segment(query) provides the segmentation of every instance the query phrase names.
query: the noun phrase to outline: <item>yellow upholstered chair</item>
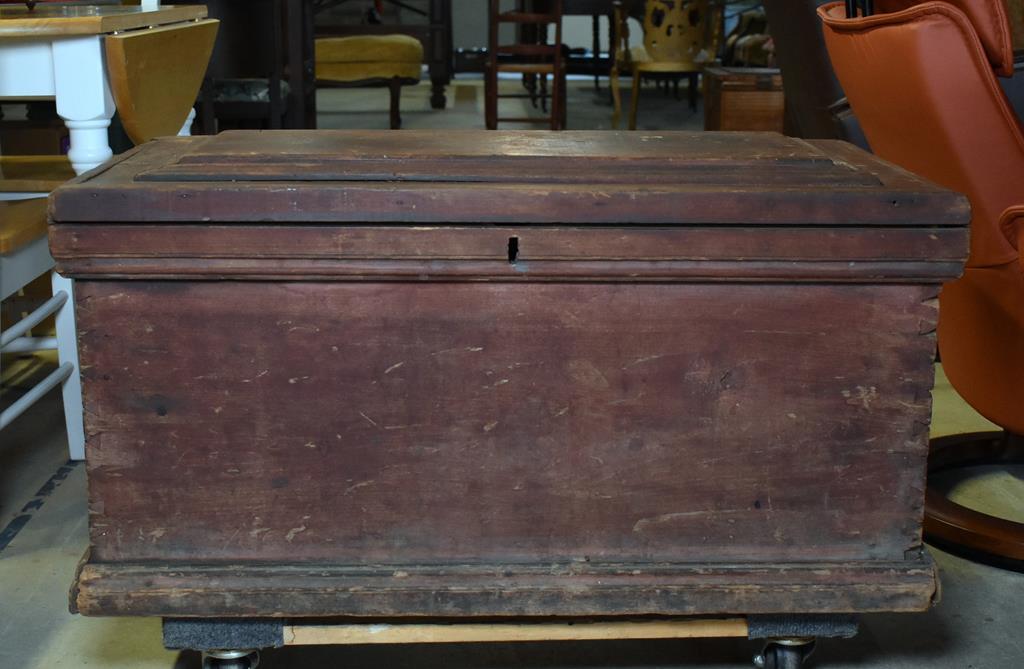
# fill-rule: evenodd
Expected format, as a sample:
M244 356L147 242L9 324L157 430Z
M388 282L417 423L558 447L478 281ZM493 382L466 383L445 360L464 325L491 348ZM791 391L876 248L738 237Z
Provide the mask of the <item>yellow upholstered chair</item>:
M633 82L629 128L636 129L636 124L641 78L645 75L685 75L689 77L691 108L695 108L698 76L703 67L713 59L717 44L720 6L707 0L646 0L644 4L644 38L642 46L630 47L628 21L632 6L637 0L618 0L613 3L615 8L614 25L613 63L610 80L614 104L613 127L618 127L621 111L619 71L632 72Z
M401 120L399 111L401 86L419 83L423 58L423 45L418 39L404 35L362 35L360 36L321 38L316 40L315 51L317 84L321 86L362 87L388 87L390 91L390 123L393 130L401 127Z

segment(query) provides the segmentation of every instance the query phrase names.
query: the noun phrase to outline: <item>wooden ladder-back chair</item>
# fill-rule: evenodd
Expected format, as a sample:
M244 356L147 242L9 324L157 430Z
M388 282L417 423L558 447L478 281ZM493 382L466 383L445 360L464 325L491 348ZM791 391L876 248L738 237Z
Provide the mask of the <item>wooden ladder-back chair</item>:
M496 129L499 122L547 123L553 131L564 129L566 125L566 70L562 39L563 0L549 0L540 12L520 11L518 5L516 11L501 11L501 0L490 0L489 13L489 38L488 61L485 83L485 120L488 129ZM498 75L503 71L538 76L542 82L550 75L552 79L547 116L498 117L499 98L533 98L536 94L528 93L502 94L499 89ZM500 28L501 24L536 25L540 35L545 34L548 26L554 25L554 42L500 44Z

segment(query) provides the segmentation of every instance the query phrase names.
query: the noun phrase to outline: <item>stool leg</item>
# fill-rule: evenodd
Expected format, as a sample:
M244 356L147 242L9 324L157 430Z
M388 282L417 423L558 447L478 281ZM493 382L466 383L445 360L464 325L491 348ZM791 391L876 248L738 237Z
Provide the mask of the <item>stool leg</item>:
M640 88L641 76L639 71L634 69L633 75L631 104L629 122L629 130L636 130L637 124L638 106L640 94Z
M490 66L485 76L485 124L487 129L494 130L497 128L497 110L498 106L497 91L497 74Z
M566 130L568 126L567 103L568 88L567 83L567 78L564 69L561 75L560 117L560 130Z
M563 94L562 87L562 83L557 72L552 75L550 95L551 94L549 107L550 119L550 126L551 130L561 130L561 112L560 101Z
M619 74L617 66L613 64L609 77L609 86L611 91L613 106L612 129L617 131L621 118L622 109L621 100L621 96Z
M55 315L58 355L60 364L69 363L73 364L73 370L62 385L62 391L70 460L81 460L85 459L85 444L83 414L82 393L73 300L73 282L53 271L52 276L53 295L57 295L63 291L68 295L68 299Z
M402 123L400 113L401 80L396 77L391 80L389 85L390 93L390 129L400 129Z
M430 102L432 109L440 110L446 108L447 104L447 100L445 92L448 81L441 75L435 75L431 71L431 83L432 89Z

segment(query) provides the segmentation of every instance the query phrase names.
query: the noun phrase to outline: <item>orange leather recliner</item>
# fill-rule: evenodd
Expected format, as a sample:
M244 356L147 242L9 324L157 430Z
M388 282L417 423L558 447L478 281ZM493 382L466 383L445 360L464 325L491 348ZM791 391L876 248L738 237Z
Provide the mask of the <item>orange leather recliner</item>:
M959 394L982 415L1007 430L1007 434L967 442L944 440L933 442L929 469L987 461L1019 461L1024 452L1020 435L1024 435L1024 261L1020 252L1024 247L1024 133L996 78L1013 74L1013 55L1004 0L958 0L919 2L915 0L876 0L874 15L847 18L844 2L829 3L818 10L832 64L875 154L969 197L973 210L970 257L963 277L944 286L940 296L939 349L946 374ZM929 489L924 530L935 540L1017 560L1024 560L1024 525L969 511Z

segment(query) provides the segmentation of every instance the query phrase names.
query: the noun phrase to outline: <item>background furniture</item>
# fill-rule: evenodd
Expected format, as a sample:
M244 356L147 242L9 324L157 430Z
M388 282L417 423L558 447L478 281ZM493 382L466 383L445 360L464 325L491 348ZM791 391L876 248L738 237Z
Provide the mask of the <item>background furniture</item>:
M873 17L847 19L843 3L830 3L818 9L832 63L873 150L880 156L969 196L972 208L971 251L963 277L946 284L939 297L938 345L946 375L959 394L984 417L1005 428L1007 434L934 444L933 468L1024 459L1024 363L1024 189L1024 131L996 79L1013 73L1013 57L1005 6L1001 0L907 3L902 0L877 0ZM957 505L929 488L925 529L933 539L987 553L1024 561L1024 524L982 515Z
M106 135L115 109L108 70L105 64L104 35L201 19L206 15L205 9L197 6L166 7L148 12L139 7L103 6L94 12L80 13L75 8L40 4L31 13L23 6L0 6L0 98L55 97L57 104L57 111L68 127L70 134L69 158L76 171L80 173L98 165L113 155ZM182 122L190 124L186 117L191 110L191 103L181 117Z
M314 0L194 0L207 6L210 17L220 20L221 25L199 99L200 125L204 134L214 134L221 130L242 127L275 129L280 128L316 128L316 112L314 60Z
M785 93L785 134L798 137L827 139L832 138L848 141L867 149L867 143L855 117L848 110L843 91L833 71L822 35L821 23L815 11L826 0L763 0L770 33L774 39L776 62L782 73L782 82Z
M38 197L51 191L62 183L75 176L75 172L65 156L56 156L16 155L14 156L0 156L0 200L14 200Z
M390 93L390 128L395 129L401 128L400 105L401 86L419 84L423 59L423 46L419 40L405 35L366 35L350 37L320 38L316 40L316 74L318 86L369 87L388 86Z
M201 7L166 7L162 8L106 6L80 11L76 7L40 5L30 12L23 7L0 6L0 98L52 97L70 132L70 168L79 174L93 168L113 155L106 132L116 108L134 142L142 143L157 134L188 133L191 123L192 107L216 30L216 22L202 20L206 11ZM0 161L5 178L0 184L0 205L2 209L2 297L6 297L54 267L47 245L45 197L49 191L71 172L64 157L34 156L4 156ZM70 454L74 460L85 457L80 375L72 302L72 282L54 271L52 275L53 297L31 315L3 332L0 347L9 352L25 352L42 348L57 348L60 366L0 417L0 427L7 424L51 388L61 383ZM50 313L56 316L57 338L40 341L24 335ZM173 59L163 57L168 52L177 54Z
M17 323L5 323L0 331L0 353L27 353L40 350L54 349L58 350L59 366L6 409L0 412L0 429L4 428L53 388L61 385L70 459L83 460L85 442L82 399L74 315L71 300L72 290L71 281L53 272L52 277L52 297ZM46 200L38 197L34 199L6 200L0 198L0 300L7 299L36 278L52 270L54 262L48 250ZM56 315L56 338L31 337L31 329L51 315Z
M726 130L766 131L783 132L785 112L785 99L782 76L776 68L744 68L715 66L704 69L704 87L705 93L704 116L705 120L704 129L709 131Z
M714 59L715 45L714 35L720 22L712 14L709 3L705 0L680 1L644 0L643 46L631 47L627 21L630 15L630 9L626 2L617 5L615 16L614 62L610 75L610 79L614 108L612 126L617 127L621 112L621 98L619 84L619 71L628 71L633 75L629 128L635 131L642 77L665 75L674 76L685 75L689 80L689 102L692 110L696 110L699 74L705 65Z
M410 24L390 24L328 25L321 22L317 27L317 34L321 36L336 36L402 34L417 38L423 45L432 86L431 105L433 109L444 109L446 105L445 91L454 73L451 0L426 0L427 7L425 11L409 3L398 0L383 0L391 4L400 4L404 9L422 17L426 23ZM303 0L312 3L315 11L319 13L327 9L346 3L351 0Z
M525 11L522 2L517 2L515 11L502 11L502 0L489 0L489 34L488 63L485 75L485 120L487 129L494 130L500 122L547 123L553 131L565 129L567 112L565 97L566 76L564 48L562 42L562 0L550 0L544 13ZM499 73L519 73L539 80L540 96L549 99L546 116L499 117L499 100L503 98L535 98L538 93L502 93L499 88ZM499 30L501 24L530 25L534 27L536 38L503 45ZM548 42L548 26L554 26L553 41ZM551 76L550 96L546 91L547 76Z
M137 145L157 136L173 136L192 124L193 108L214 44L218 28L218 20L205 20L180 23L143 30L126 31L104 37L105 55L111 91L121 124L131 141Z

